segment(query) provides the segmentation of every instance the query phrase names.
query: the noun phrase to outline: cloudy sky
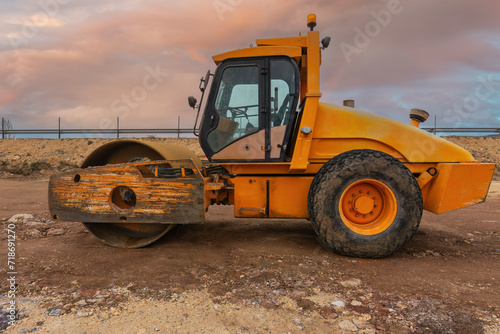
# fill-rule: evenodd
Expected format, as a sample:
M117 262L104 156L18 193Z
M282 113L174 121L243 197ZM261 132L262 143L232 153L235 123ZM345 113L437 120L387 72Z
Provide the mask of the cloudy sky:
M122 127L177 127L177 117L181 115L182 127L191 127L196 114L187 106L187 95L199 96L198 81L208 69L216 69L210 56L229 50L247 47L258 38L285 37L307 32L306 21L307 13L317 13L320 35L333 37L330 47L323 52L322 82L323 102L340 103L345 99L355 99L357 107L407 122L409 109L417 107L429 111L432 116L427 125L433 127L436 114L438 126L471 127L500 127L500 2L496 0L334 0L185 0L181 1L157 0L0 0L0 116L11 120L15 128L55 128L59 116L65 128L113 128L116 117L120 117Z

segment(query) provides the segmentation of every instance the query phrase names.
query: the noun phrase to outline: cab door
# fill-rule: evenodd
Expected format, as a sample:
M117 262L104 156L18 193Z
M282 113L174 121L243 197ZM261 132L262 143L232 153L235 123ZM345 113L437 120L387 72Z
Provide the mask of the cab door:
M270 102L268 147L267 148L266 160L275 161L284 161L285 157L295 122L296 111L299 94L299 75L298 68L295 62L286 57L277 57L269 59L269 67L270 71L269 84L269 98Z
M298 70L291 65L292 60L286 57L281 59L265 58L231 59L223 62L217 69L213 86L210 93L200 131L200 143L210 161L224 162L231 161L266 161L282 159L284 150L283 144L286 136L290 117L292 110L296 105L295 97L298 89ZM294 82L290 85L286 83L290 80ZM292 74L284 73L291 69Z

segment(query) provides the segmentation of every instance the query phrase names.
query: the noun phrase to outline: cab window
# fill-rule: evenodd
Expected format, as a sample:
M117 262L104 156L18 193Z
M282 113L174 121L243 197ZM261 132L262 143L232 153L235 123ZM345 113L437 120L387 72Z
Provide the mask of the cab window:
M296 84L296 72L291 62L287 60L277 59L279 60L271 60L270 65L271 71L271 83L270 87L271 89L270 93L271 99L271 127L283 126L289 124L292 106L297 89Z
M218 117L217 127L208 134L208 143L213 152L217 152L237 140L243 137L259 131L259 67L255 66L235 66L224 69L215 100L215 110Z

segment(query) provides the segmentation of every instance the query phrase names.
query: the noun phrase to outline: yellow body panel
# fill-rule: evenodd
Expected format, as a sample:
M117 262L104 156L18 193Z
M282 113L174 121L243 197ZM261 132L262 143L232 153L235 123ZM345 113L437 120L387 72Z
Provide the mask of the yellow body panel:
M321 56L319 36L319 32L315 31L309 31L307 38L307 55L302 63L301 74L301 100L306 99L306 101L302 115L301 121L298 125L300 129L308 127L313 131L308 134L302 133L301 131L297 132L297 136L296 140L290 168L290 172L303 172L308 168L309 162L309 154L315 129L319 100L322 95L320 89L320 74L319 70L321 62Z
M310 185L313 179L313 176L307 177L271 177L263 176L261 177L238 177L233 180L235 194L234 211L235 217L244 217L257 218L261 217L276 218L308 218L307 199Z
M454 162L475 161L472 155L461 147L423 130L376 114L360 110L327 103L320 103L312 141L312 149L309 156L312 161L319 160L328 160L333 156L351 149L373 149L385 152L405 162L418 163L428 162L433 163Z
M306 36L298 36L296 37L277 38L263 39L257 39L256 42L258 46L294 46L304 48L308 46L308 37Z
M302 50L300 47L290 46L264 46L260 47L247 48L231 51L217 55L212 57L214 61L218 66L223 60L230 58L257 57L279 55L284 55L294 59L299 62L302 56Z
M270 175L249 177L245 176L240 176L233 179L235 203L235 217L244 217L295 218L308 218L307 196L313 176L308 174L300 177L294 176L274 176ZM424 164L411 169L420 170L434 166L438 170L438 174L422 187L424 210L439 214L480 203L485 201L496 164L484 164L472 162L470 163L452 163ZM246 164L238 167L225 166L228 170L246 173L267 171L272 173L272 169L267 169L266 164ZM314 173L323 165L319 164L311 164L310 172ZM273 170L277 175L284 170L278 168ZM267 181L269 181L269 195L267 189Z
M495 168L495 164L465 163L454 163L450 164L437 164L438 175L434 180L425 186L422 190L424 197L424 209L434 213L438 214L484 202L486 198Z

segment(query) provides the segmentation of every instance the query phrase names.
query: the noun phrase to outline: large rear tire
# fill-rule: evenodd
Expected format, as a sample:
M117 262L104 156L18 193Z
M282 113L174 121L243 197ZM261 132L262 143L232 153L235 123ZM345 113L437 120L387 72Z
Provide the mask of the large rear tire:
M160 160L193 159L196 165L201 168L202 163L197 156L186 148L176 145L152 142L146 142L134 140L121 140L111 142L100 147L91 153L84 161L82 168L112 164L124 163L146 159L153 161ZM146 246L158 240L172 229L175 225L170 224L150 223L83 223L86 228L101 241L111 246L122 248L138 248Z
M378 258L387 256L397 251L409 241L419 225L423 210L422 195L415 177L400 161L385 153L371 150L354 150L338 155L326 163L316 175L311 185L308 198L309 215L313 226L322 244L329 249L343 255L367 258Z

